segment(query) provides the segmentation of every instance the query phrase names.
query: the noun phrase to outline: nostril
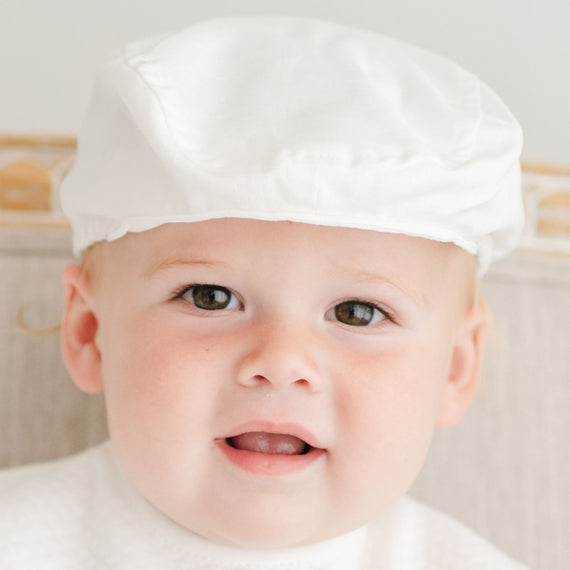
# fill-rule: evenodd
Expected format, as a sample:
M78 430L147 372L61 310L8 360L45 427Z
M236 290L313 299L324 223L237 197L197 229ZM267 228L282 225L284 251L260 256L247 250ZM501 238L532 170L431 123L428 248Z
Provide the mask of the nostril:
M308 388L311 386L311 382L304 378L293 379L289 381L283 380L285 381L273 380L263 375L258 374L250 377L249 381L245 381L244 385L249 386L262 386L266 384L269 385L285 385L287 384L292 385L296 385L303 388Z
M254 375L251 379L251 383L253 384L257 384L270 383L269 379L262 375L257 374L259 375Z
M319 389L321 372L317 366L306 358L301 362L298 354L290 351L285 354L278 354L267 351L253 351L244 356L238 363L236 371L236 381L240 386L254 388L262 388L272 386L276 388L294 387L302 388L306 391Z

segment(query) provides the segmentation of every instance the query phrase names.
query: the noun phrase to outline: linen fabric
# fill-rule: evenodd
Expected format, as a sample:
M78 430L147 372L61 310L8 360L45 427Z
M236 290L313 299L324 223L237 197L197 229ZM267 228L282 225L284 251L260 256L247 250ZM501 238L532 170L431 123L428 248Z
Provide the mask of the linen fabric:
M79 254L94 243L173 222L187 222L224 217L282 220L401 233L454 243L478 256L481 274L492 260L505 254L516 245L523 226L519 160L522 141L520 126L499 98L475 76L442 57L382 35L318 20L278 17L242 17L201 22L179 32L129 44L100 69L79 139L77 163L61 186L62 209L73 225L75 253Z
M192 570L196 569L235 570L479 570L486 568L497 570L525 570L454 520L404 497L381 519L344 535L321 543L288 549L262 550L241 549L211 542L189 532L163 516L132 488L121 469L109 442L69 458L49 463L17 468L0 473L0 534L2 541L0 552L0 568L14 570L133 570Z

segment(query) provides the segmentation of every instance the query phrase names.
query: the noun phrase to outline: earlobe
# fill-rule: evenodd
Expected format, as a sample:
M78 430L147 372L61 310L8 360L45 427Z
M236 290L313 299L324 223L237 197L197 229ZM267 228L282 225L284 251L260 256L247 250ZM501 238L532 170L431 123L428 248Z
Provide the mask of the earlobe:
M479 382L490 321L490 313L488 307L482 303L468 311L460 328L452 352L448 376L446 382L436 423L436 427L443 428L452 427L461 420L475 396Z
M65 304L61 327L61 348L64 361L76 385L86 393L101 393L103 389L101 370L101 359L96 340L98 321L93 305L90 287L85 278L83 270L78 265L70 265L65 268L63 274L63 280L65 291Z

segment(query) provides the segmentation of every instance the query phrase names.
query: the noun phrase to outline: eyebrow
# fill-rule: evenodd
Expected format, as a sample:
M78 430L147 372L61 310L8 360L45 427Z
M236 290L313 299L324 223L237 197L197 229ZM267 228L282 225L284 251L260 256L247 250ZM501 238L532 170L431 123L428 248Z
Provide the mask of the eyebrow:
M410 298L418 304L425 304L428 302L424 294L417 290L406 288L387 276L376 273L363 268L350 269L342 266L338 266L335 271L348 275L352 278L360 281L375 282L390 286ZM204 267L227 266L226 262L215 260L210 260L190 258L171 258L169 259L164 259L153 265L141 275L145 278L152 278L160 273L176 267L185 266L187 267L200 266Z
M166 271L170 269L182 266L200 266L209 267L225 265L225 263L218 261L200 259L180 258L171 258L169 259L164 259L153 265L142 273L143 278L151 278L162 272Z
M384 285L387 285L397 290L418 304L425 305L427 302L425 295L419 290L408 288L391 279L385 275L373 272L363 268L348 269L340 266L339 271L348 275L352 278L362 281L380 283Z

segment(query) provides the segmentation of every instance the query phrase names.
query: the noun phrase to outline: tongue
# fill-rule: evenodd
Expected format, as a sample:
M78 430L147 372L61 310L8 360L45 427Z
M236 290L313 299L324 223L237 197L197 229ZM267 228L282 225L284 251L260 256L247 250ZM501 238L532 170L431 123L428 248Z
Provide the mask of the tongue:
M302 454L307 450L308 446L304 441L294 436L285 434L277 434L262 432L249 432L227 439L231 446L237 449L261 453L277 455L275 454L291 455Z

